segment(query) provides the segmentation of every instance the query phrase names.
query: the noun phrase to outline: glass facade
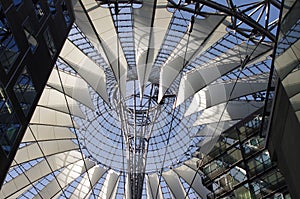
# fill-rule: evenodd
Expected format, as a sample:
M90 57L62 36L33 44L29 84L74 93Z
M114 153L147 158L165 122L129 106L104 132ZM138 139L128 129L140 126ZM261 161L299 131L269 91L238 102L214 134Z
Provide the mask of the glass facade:
M300 133L300 74L300 16L299 12L300 8L300 0L287 0L283 2L282 11L281 24L278 30L277 39L276 53L274 57L274 65L276 72L278 75L278 82L276 90L276 99L273 104L272 111L270 116L271 120L269 127L268 146L272 158L276 160L287 182L292 198L300 198L299 182L300 176L300 164L299 157L300 145L299 147Z
M13 89L15 94L16 94L18 101L26 117L31 109L32 103L34 102L36 95L36 91L31 78L28 72L27 71L26 66L22 73L19 77Z
M8 1L0 0L0 84L1 86L0 93L0 188L10 165L13 164L13 160L33 113L51 71L58 56L57 52L60 51L70 29L74 19L71 2L66 0L64 3L67 10L57 9L63 4L62 0L52 0L47 1L41 0L31 0L27 1L21 0L10 0ZM66 18L69 25L68 28L66 24Z
M31 24L29 20L28 19L24 22L23 27L24 25L24 30L26 37L28 41L28 43L32 52L34 52L38 44L38 43L34 35L34 31Z
M71 22L71 18L69 10L65 1L62 1L61 6L63 13L66 25L69 26L70 26Z
M23 0L13 0L14 7L15 6L17 7L23 3Z
M8 156L11 151L14 144L15 140L18 135L21 125L18 120L16 114L10 101L4 91L3 87L1 85L0 90L0 144L2 149Z
M54 56L57 52L57 50L54 43L52 35L49 28L47 28L43 35L45 40L50 54L53 59Z
M271 161L269 153L265 146L265 138L260 136L260 130L262 119L262 109L247 120L241 122L235 127L230 129L221 135L218 141L210 152L202 159L198 161L199 170L205 174L203 180L204 185L211 188L212 194L209 195L209 198L222 198L226 197L233 198L278 198L277 194L289 196L284 178L278 169L276 163Z
M57 11L56 6L56 0L47 0L47 1L49 8L50 12L52 16L56 14Z
M41 2L36 0L33 0L33 2L35 13L38 19L40 20L45 14L43 9L42 6Z
M5 71L5 72L9 72L19 53L19 49L17 45L14 37L11 31L10 26L2 8L1 3L0 6L0 62Z

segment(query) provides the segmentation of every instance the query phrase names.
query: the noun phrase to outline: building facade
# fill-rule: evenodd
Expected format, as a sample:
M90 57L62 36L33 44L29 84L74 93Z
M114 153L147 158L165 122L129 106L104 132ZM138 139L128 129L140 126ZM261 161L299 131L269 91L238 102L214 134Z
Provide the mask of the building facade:
M299 160L299 70L299 0L248 1L218 0L175 1L169 0L104 1L100 0L35 0L31 1L19 0L7 1L1 0L0 100L0 167L3 184L0 193L0 198L170 198L298 198Z
M54 0L42 1L35 0L31 1L15 0L11 1L1 1L0 4L0 27L1 46L0 59L0 91L1 95L0 108L1 115L0 124L0 157L1 161L0 166L1 173L0 178L2 183L5 177L5 173L8 169L18 148L37 103L51 72L55 62L66 38L73 22L74 18L72 7L69 1L58 1Z
M278 34L278 38L276 52L274 59L274 66L278 76L278 83L276 87L276 97L273 104L273 110L270 117L271 119L267 144L271 155L274 160L278 162L278 167L282 172L286 179L288 187L291 193L292 198L300 198L299 183L300 173L299 171L300 163L299 159L300 149L298 142L300 138L300 110L299 112L300 72L299 68L300 60L300 17L299 12L300 6L300 2L291 0L292 1L284 1L281 19L281 25Z

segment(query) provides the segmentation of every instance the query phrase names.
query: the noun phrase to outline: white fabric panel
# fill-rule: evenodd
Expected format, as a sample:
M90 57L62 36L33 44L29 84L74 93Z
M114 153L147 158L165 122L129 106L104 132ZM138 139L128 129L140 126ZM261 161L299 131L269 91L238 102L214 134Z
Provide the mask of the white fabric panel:
M131 185L130 184L131 180L128 173L126 175L125 187L125 191L124 198L134 198L132 196L131 189Z
M194 170L195 170L199 169L197 167L197 163L199 160L200 159L194 157L184 162L184 164L188 166Z
M154 39L153 40L155 29L152 33L152 24L153 16L155 6L155 1L144 1L142 7L138 9L133 9L133 18L135 46L135 54L137 62L137 71L139 82L140 91L143 96L144 88L149 76L151 70L154 57L154 49L155 47L151 45Z
M117 189L117 187L119 180L119 175L114 172L113 170L109 170L106 178L104 182L99 196L98 199L108 199L115 198L116 193Z
M300 93L298 93L298 94L294 96L291 98L290 99L292 105L295 111L300 111Z
M93 184L91 185L94 186L103 175L106 171L106 169L102 168L100 168L99 166L95 166L89 170L88 169L88 173L86 173L73 192L70 198L78 199L79 198L86 198L87 194L90 192L91 188L90 184ZM89 182L89 180L88 175L89 175L91 182L91 183Z
M197 136L212 137L219 136L220 134L228 129L240 121L241 120L233 120L231 121L225 121L219 122L208 124L202 129L197 132ZM202 142L200 142L199 145L200 146Z
M95 33L90 23L89 22L88 18L85 13L80 3L80 1L76 0L72 0L73 7L75 15L77 25L81 30L87 37L91 42L95 48L99 50L98 48L99 46L99 42ZM97 2L93 0L85 0L86 6L85 8L90 10L98 7ZM102 53L101 53L102 55L104 54Z
M124 57L122 48L120 42L118 45L117 42L119 42L116 38L112 38L102 42L102 45L105 50L107 58L108 59L114 73L114 75L119 84L120 90L122 95L125 96L126 96L126 91L127 71L127 62ZM119 56L117 50L119 47Z
M91 6L90 1L82 1L88 12L88 14L100 38L105 38L105 40L101 40L100 47L98 41L98 48L104 49L99 51L104 51L106 56L110 66L111 66L116 78L118 81L121 89L121 93L125 96L126 92L127 68L127 62L124 55L123 50L119 41L113 21L110 13L110 9L101 7L101 6L97 7L93 7L91 10L87 8Z
M240 121L241 120L233 120L231 121L227 121L212 123L205 126L204 129L200 130L197 134L197 136L203 136L204 138L197 146L201 147L200 148L200 153L205 154L209 153L214 146L215 144L218 140L220 135L225 131Z
M205 109L207 108L227 101L233 99L253 93L255 93L261 91L266 90L267 86L267 79L265 79L265 80L261 82L253 81L240 81L236 82L224 83L215 84L207 86L206 88L201 90L195 94L191 103L185 114L185 116L187 116ZM231 90L234 89L233 91Z
M188 108L184 114L184 117L186 117L192 114L201 111L199 110L203 110L207 107L206 102L206 98L207 88L204 88L196 93L193 98ZM176 104L177 106L180 104Z
M254 112L260 108L264 105L264 102L250 101L251 102L243 101L229 101L227 105L224 103L214 106L204 110L201 115L197 119L194 124L194 126L213 123L221 121L225 121L242 119L247 116Z
M300 54L300 39L299 39L289 48L283 53L275 59L275 67L278 74L282 81L292 70L293 70L298 62L299 62L297 56L298 55Z
M76 20L76 24L80 29L86 36L92 44L98 51L102 56L107 64L108 63L109 63L106 56L105 55L104 49L101 46L101 41L99 41L93 28L90 22L89 21L88 17L85 13L83 8L78 0L72 0L73 6L74 11ZM83 2L85 7L84 8L88 11L90 11L99 7L96 1L92 0L86 0Z
M211 31L211 36L206 40L204 42L200 51L196 53L199 55L204 52L219 40L225 36L228 33L226 29L227 29L228 24L232 22L229 21L231 21L230 17L226 17L222 23L212 32Z
M251 64L253 64L257 61L261 61L260 59L256 59L256 57L269 49L268 47L263 45L259 45L258 47L249 45L242 43L242 44L234 47L234 48L223 54L218 58L202 66L191 72L184 75L181 80L177 96L177 100L176 104L180 104L184 102L188 98L206 86L227 73L237 68L241 63L240 57L244 58L251 55L252 51L255 50L252 55L250 59L252 59Z
M295 113L297 118L298 118L298 121L300 121L300 111L296 111Z
M82 112L79 106L79 103L78 103L73 99L67 96L66 97L66 98L64 94L54 89L52 89L48 87L46 87L43 91L43 92L39 101L39 106L43 106L52 109L66 113L69 113L69 109L70 109L71 114L78 117L85 118L85 116ZM66 99L67 97L67 102L66 104Z
M60 112L46 108L38 106L37 106L31 119L30 123L33 124L41 124L55 126L60 126L73 128L73 124L71 120L71 116L68 114ZM77 128L78 127L74 121L75 128Z
M220 16L212 15L204 19L199 19L195 18L192 34L191 32L190 37L188 40L189 35L185 34L180 42L169 57L165 64L162 67L160 75L160 83L158 101L162 100L163 95L173 82L186 63L195 57L201 51L203 42L206 40L209 35L209 33L213 31L220 23L225 17Z
M14 199L18 198L21 194L30 189L33 187L30 183L29 185L23 188L24 189L17 190L15 189L13 194L11 195L7 195L5 194L3 188L4 190L4 186L0 191L0 198L3 199L1 198L10 199Z
M98 6L96 2L92 0L88 0L83 2L82 2L97 32L101 38L108 38L115 37L117 34L115 28L110 11L110 9L107 9L107 7Z
M63 167L74 163L80 160L80 153L76 151L69 151L71 152L67 152L54 155L47 157L47 161L43 160L32 167L7 183L2 186L1 193L3 194L3 198L6 197L10 196L10 198L16 198L21 194L33 186L29 183L33 183L35 182L44 176L46 176L52 172L50 168L54 171ZM50 167L48 165L49 162ZM16 193L14 192L19 191ZM30 181L27 180L30 179Z
M177 100L176 105L178 105L182 103L189 97L193 95L210 83L219 78L223 75L232 70L236 68L240 62L237 57L236 60L235 60L230 63L225 64L221 66L223 68L220 68L216 65L211 65L211 67L202 68L194 71L190 73L184 75L181 80L178 93L177 96ZM222 69L223 73L219 70Z
M188 199L190 197L185 197L186 193L178 176L173 170L170 170L166 172L161 173L164 179L168 185L169 188L172 193L173 197L177 199L187 198Z
M185 165L183 165L179 167L174 169L174 171L188 183L196 192L202 199L206 199L208 194L211 192L202 184L202 180L200 175L199 174L199 173L196 174L197 171L196 171ZM193 180L194 178L194 182Z
M62 89L60 81L57 70L53 69L47 83L50 87L54 88L61 92L65 91L66 95L67 95L83 104L88 107L94 110L95 108L91 99L90 96L87 83L81 78L73 75L70 75L61 71L60 72L60 76L64 87Z
M148 80L155 58L159 51L165 35L168 29L169 24L172 16L172 13L166 10L167 1L162 0L158 0L154 6L155 1L144 1L142 7L138 9L133 9L134 34L137 64L137 70L140 88L141 93L143 93L144 87ZM152 27L152 19L154 22ZM156 7L155 11L152 8ZM156 16L153 16L154 11Z
M272 56L272 52L273 52L272 48L268 47L269 46L265 46L264 45L265 49L264 53L263 53L255 58L255 59L250 60L246 66L250 66L254 64L262 62L268 60L270 60L270 56ZM252 54L252 59L253 57L255 54L255 52L253 56Z
M150 174L145 175L146 179L146 183L147 189L146 187L147 193L147 198L151 199L162 198L163 198L161 187L159 184L159 178L157 174L155 173L154 173L149 175Z
M171 85L176 78L179 73L183 67L184 62L184 58L180 56L176 57L167 63L169 64L167 65L162 66L160 73L159 85L159 89L158 102L160 102L163 97L163 96L167 90ZM187 55L190 56L193 54L191 52L187 52Z
M292 105L299 122L300 122L300 93L298 93L298 94L294 96L291 98L290 99Z
M76 135L72 132L71 132L69 128L65 127L48 126L42 125L29 125L31 126L27 127L26 131L22 140L22 142L30 142L47 140L66 139L75 139L76 137Z
M57 140L59 141L53 140L55 141L48 141L36 143L31 144L23 147L18 150L15 157L15 160L18 164L25 162L42 157L45 155L46 156L54 154L78 149L78 145L77 145L70 140ZM17 164L13 161L12 166L16 165ZM42 149L43 153L41 151Z
M282 82L283 85L288 96L289 97L291 97L295 95L300 92L300 70L296 70L298 71L292 72L286 76L286 77Z
M86 172L86 169L89 169L94 166L93 162L87 159L86 161L85 159L85 165L83 160L81 160L64 168L56 177L56 179L52 179L50 183L45 186L39 193L39 195L35 195L34 199L38 198L42 198L40 199L47 198L52 198L56 197L61 193L61 189L60 187L64 188L85 172ZM85 166L86 163L86 168Z
M285 0L283 5L282 8L282 14L281 18L284 19L284 24L283 22L280 26L280 34L278 34L278 41L280 41L280 39L286 35L287 31L289 31L292 26L296 24L300 16L299 15L300 5L299 1L295 0Z
M184 102L188 98L193 95L206 86L227 73L235 69L240 66L241 62L240 58L244 58L251 55L251 60L260 61L260 59L254 59L259 55L267 51L268 51L269 47L263 45L259 45L258 47L252 45L248 45L244 43L240 45L236 46L232 49L223 54L219 57L200 67L200 66L196 69L184 75L181 80L177 96L177 100L176 104L180 104ZM251 64L257 63L252 61Z
M262 83L263 82L250 81L236 82L238 83L233 82L225 84L216 84L208 86L207 105L207 107L213 106L220 103L236 98L253 93L255 93L261 91L266 90L267 86L267 79Z
M205 137L204 140L201 141L201 147L199 152L203 154L208 154L213 148L216 142L218 141L219 137L220 136L213 136L211 137Z
M144 91L145 87L147 84L152 67L153 61L154 52L153 49L149 49L147 50L142 52L142 53L138 58L137 65L136 70L137 68L137 72L139 83L139 87L141 95L142 98Z
M238 82L235 84L234 82L227 84L217 84L209 86L208 89L209 94L208 97L210 103L207 103L207 107L213 106L220 103L246 95L253 93L255 93L261 91L266 90L267 86L267 81L263 82L265 83L251 82ZM224 93L225 91L225 95L221 95Z
M96 63L87 56L69 40L66 40L62 49L60 53L60 57L70 65L93 89L101 96L104 101L109 102L106 87L106 76L103 69L99 67Z
M168 62L179 56L183 58L184 58L185 51L186 52L190 52L186 55L185 60L187 61L191 59L197 54L201 52L203 43L206 39L208 39L209 34L220 25L221 21L224 20L224 16L211 15L203 19L201 19L195 18L193 28L188 42L188 34L185 34L181 41L176 47L173 52L168 58L167 62L164 64L168 66Z

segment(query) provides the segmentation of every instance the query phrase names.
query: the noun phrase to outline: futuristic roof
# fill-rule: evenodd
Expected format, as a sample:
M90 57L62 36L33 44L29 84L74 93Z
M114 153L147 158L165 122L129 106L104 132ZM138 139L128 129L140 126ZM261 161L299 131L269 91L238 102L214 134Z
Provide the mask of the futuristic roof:
M19 198L169 198L205 198L210 191L200 183L202 174L196 166L201 154L207 154L214 145L220 134L264 106L271 64L271 59L281 2L276 0L266 1L257 0L241 1L236 0L192 1L155 0L117 1L73 0L76 22L73 26L41 97L1 191L0 197Z

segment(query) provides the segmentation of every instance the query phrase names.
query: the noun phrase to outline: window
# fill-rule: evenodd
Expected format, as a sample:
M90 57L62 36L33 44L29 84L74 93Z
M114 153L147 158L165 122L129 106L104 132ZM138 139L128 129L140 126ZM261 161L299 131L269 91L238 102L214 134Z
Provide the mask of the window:
M64 0L62 3L63 4L61 4L64 17L67 27L68 26L71 24L71 19L69 11L66 3L65 2Z
M31 78L28 72L27 71L26 66L24 70L22 73L19 77L16 83L13 88L16 95L19 103L25 115L27 116L29 112L33 102L36 96L36 91Z
M13 65L19 53L19 49L13 36L9 26L8 23L6 16L4 14L2 7L0 7L0 63L3 68L4 68L5 72L9 72Z
M11 104L4 91L3 87L0 84L0 145L3 151L4 151L8 156L10 152L17 137L19 130L21 126L18 120Z
M28 41L28 43L30 47L32 52L34 52L38 44L38 43L34 35L33 36L33 32L34 32L30 22L28 21L30 20L26 20L23 26L24 26L24 30L26 37Z
M53 58L57 51L57 50L54 43L51 32L50 31L48 27L44 33L44 38L48 47L49 52L52 58Z
M40 2L36 0L33 0L34 10L35 8L35 13L37 17L39 20L44 16L44 12L42 8L42 6Z
M47 1L51 15L55 15L57 10L56 9L56 0L47 0Z
M15 7L19 7L19 4L20 6L23 2L23 0L13 0L13 3Z

